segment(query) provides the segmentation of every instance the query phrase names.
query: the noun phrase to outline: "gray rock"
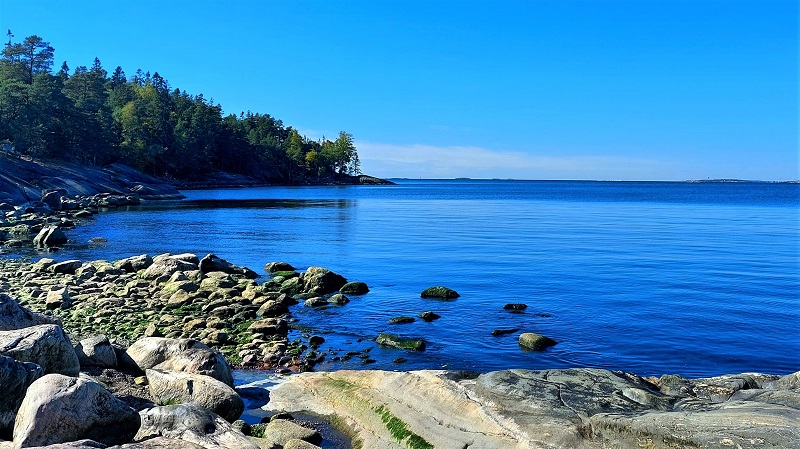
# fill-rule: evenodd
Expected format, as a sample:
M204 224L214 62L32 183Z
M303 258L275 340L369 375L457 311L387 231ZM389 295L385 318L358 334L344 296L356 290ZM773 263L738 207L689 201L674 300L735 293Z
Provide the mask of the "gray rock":
M332 304L343 305L344 305L350 302L350 299L346 296L343 294L339 293L333 295L329 297L327 302Z
M43 247L48 247L60 245L67 243L68 239L62 230L56 226L46 226L35 236L33 241L36 246Z
M303 278L304 292L311 293L319 295L323 295L336 292L347 283L347 280L342 276L322 267L308 267Z
M456 291L446 287L440 286L435 286L424 290L420 295L423 298L429 298L445 300L452 300L461 297Z
M283 271L295 271L295 268L291 265L285 262L271 262L266 264L264 268L267 273L273 273Z
M23 307L7 294L0 293L0 331L7 331L45 324L50 324L59 325L62 323L57 318L33 312L28 309Z
M237 420L244 410L244 402L232 387L208 376L182 372L167 371L156 369L150 369L146 371L151 397L155 403L162 404L184 403L191 402L210 410L229 422Z
M76 270L82 265L82 262L78 260L69 260L67 261L59 262L52 265L47 269L50 271L59 274L75 274Z
M545 336L534 333L526 332L519 335L519 345L525 349L534 350L538 351L557 344L557 342Z
M238 274L250 279L254 279L259 276L256 273L249 269L235 265L212 254L209 254L199 261L199 268L201 272L206 273L218 271L230 274Z
M140 370L155 368L171 371L179 371L207 375L212 377L230 386L234 385L230 367L222 355L212 350L203 343L189 339L176 339L156 337L146 337L139 340L129 347L126 352Z
M69 376L74 376L78 374L80 367L77 356L69 339L60 326L47 324L6 331L0 331L0 355L4 355L19 361L32 362L42 367L45 373L57 373Z
M207 449L226 449L230 448L245 449L258 449L260 448L240 432L234 430L228 422L212 412L192 403L156 407L141 411L141 427L135 437L137 441L158 436L178 439L199 445Z
M154 437L142 441L109 447L108 449L205 449L203 446L179 439L160 437Z
M108 368L116 367L118 363L115 350L106 336L97 336L81 340L75 347L75 351L78 357L81 366L96 366Z
M287 333L288 326L285 320L278 318L265 318L252 323L247 329L254 333L267 336L276 335L282 335Z
M30 386L16 417L13 434L13 441L20 447L28 447L67 442L82 439L90 439L109 445L129 442L135 434L140 424L139 415L96 382L55 374L48 374L37 380Z
M369 289L366 283L354 281L355 282L349 282L340 288L340 293L349 294L360 295L368 293Z
M68 290L66 286L58 286L47 292L45 303L46 309L51 310L61 308L65 309L70 307L72 302Z
M38 446L29 449L104 449L108 448L108 446L93 440L87 439L80 439L82 440L68 442L64 443L51 444L44 446ZM0 444L0 449L4 448ZM114 446L115 448L120 446Z
M153 262L152 257L146 254L141 255L122 259L113 264L118 268L127 272L135 272L147 269Z
M319 449L319 446L310 443L302 440L296 439L290 439L283 445L283 449Z
M318 431L301 426L289 420L281 419L273 419L266 425L264 435L259 442L259 447L283 447L291 440L300 440L315 444L321 444L322 438Z
M0 356L0 385L3 389L3 393L0 397L0 434L8 433L12 430L15 417L25 395L27 389L35 380L44 375L42 368L34 363L26 362L19 362L9 357L4 356Z
M175 273L179 271L189 271L197 269L197 265L191 263L184 260L173 257L168 257L158 258L157 256L149 267L139 274L144 280L156 280L162 278L166 280Z

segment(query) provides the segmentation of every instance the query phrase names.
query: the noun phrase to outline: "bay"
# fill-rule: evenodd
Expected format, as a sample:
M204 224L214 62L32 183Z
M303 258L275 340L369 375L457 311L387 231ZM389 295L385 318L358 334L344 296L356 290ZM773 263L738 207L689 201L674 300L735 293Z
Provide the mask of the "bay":
M535 369L584 366L626 370L645 375L675 373L693 377L755 371L782 374L800 370L800 184L448 180L397 180L396 186L280 187L186 191L187 199L179 202L155 202L97 215L92 222L69 232L74 242L55 255L59 259L117 259L143 253L211 253L260 272L267 261L286 261L301 269L316 265L369 284L371 291L344 306L315 310L296 305L292 312L300 324L325 337L324 351L371 349L372 365L362 365L360 358L334 363L332 353L317 369L418 369L441 368L486 371L513 367ZM382 331L427 339L427 351L412 353L378 347L372 341ZM527 352L518 347L517 337L522 330L544 334L560 342L543 352ZM453 302L423 300L418 293L435 284L456 289L462 296ZM391 326L387 319L400 315L414 315L430 309L443 317L436 321ZM502 310L505 303L528 303L524 314ZM520 329L503 337L492 337L492 329ZM104 237L108 243L89 245L91 237ZM397 356L408 359L404 364L392 363Z

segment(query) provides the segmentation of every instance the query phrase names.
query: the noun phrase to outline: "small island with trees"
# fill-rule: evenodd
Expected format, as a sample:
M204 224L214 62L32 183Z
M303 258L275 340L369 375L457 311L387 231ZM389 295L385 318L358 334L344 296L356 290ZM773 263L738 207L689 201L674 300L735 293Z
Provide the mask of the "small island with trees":
M312 140L268 114L245 112L223 116L222 105L172 86L158 73L137 71L129 78L119 65L110 75L96 57L91 67L79 66L72 71L65 60L57 72L53 72L54 48L39 36L28 36L20 43L13 43L9 31L9 40L4 46L0 63L0 142L4 152L42 160L56 160L80 165L103 166L115 163L124 164L180 187L201 186L216 183L207 181L220 173L265 184L301 185L306 184L374 184L386 181L361 175L358 154L351 134L343 131L333 140Z

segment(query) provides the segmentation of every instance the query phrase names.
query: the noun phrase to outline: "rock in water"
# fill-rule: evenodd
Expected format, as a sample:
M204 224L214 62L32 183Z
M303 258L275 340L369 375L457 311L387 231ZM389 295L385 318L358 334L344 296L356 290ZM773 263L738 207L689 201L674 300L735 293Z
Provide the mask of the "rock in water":
M242 399L233 388L217 380L205 375L149 369L146 373L151 395L154 402L162 404L191 402L201 406L219 415L229 422L234 422L242 413L244 409L244 403Z
M34 363L26 362L19 362L9 357L4 356L0 356L0 384L3 389L3 393L0 397L0 434L10 433L13 428L14 420L28 388L33 382L44 374L42 368Z
M73 377L79 373L80 365L74 349L68 337L60 326L52 325L39 325L21 329L6 331L0 331L0 355L5 355L19 361L33 362L42 367L45 373L57 373Z
M420 296L423 298L429 298L447 300L453 300L461 296L455 291L446 287L440 286L435 287L431 287L423 291Z
M526 349L535 350L542 350L548 347L553 346L557 344L557 342L545 336L534 333L526 332L519 335L519 345Z
M382 333L376 338L376 342L380 345L393 347L395 348L416 351L421 351L425 349L425 341L421 339L408 339L400 337L396 335L386 333Z
M309 267L305 273L303 278L304 292L311 293L319 295L323 295L336 292L347 283L347 280L342 276L322 267Z
M96 382L55 374L49 374L35 381L29 388L16 417L13 434L14 443L19 447L41 446L85 439L90 439L109 445L127 443L132 439L140 425L140 419L137 412L120 401Z
M369 289L366 283L362 282L349 282L340 288L340 293L349 294L360 295L368 293Z
M284 271L295 271L295 268L291 265L285 262L271 262L266 264L264 268L267 273L272 273Z
M156 407L141 411L141 427L135 437L137 441L155 437L176 438L208 448L260 449L259 447L240 432L233 429L231 424L212 412L195 404L185 404Z
M65 244L68 240L66 236L62 230L56 226L45 226L34 238L34 245L41 247L48 247Z

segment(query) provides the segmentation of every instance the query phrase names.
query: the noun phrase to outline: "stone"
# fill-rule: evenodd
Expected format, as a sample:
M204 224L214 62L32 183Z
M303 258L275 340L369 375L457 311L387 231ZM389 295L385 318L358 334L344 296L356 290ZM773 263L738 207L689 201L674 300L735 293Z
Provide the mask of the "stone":
M380 345L392 347L399 349L403 349L415 351L421 351L425 349L425 341L421 339L408 339L395 335L386 333L382 333L376 338L376 342Z
M528 332L520 334L518 342L520 346L526 349L538 351L557 344L557 342L545 336L539 334Z
M275 300L264 301L256 312L256 316L260 318L263 317L277 317L289 313L288 307L279 301Z
M324 306L329 304L329 302L323 298L321 297L316 296L305 300L303 304L307 307L319 307Z
M259 447L240 432L232 428L231 424L212 412L202 407L192 403L155 407L140 411L141 426L135 437L136 441L156 437L175 438L207 448L216 448L259 449Z
M199 268L201 272L206 273L218 271L230 274L238 274L250 279L254 279L258 277L258 274L251 270L244 267L237 266L212 254L209 254L199 261Z
M71 305L71 298L66 286L59 286L47 292L45 303L46 309L51 310L62 308L63 309L68 309Z
M13 434L13 440L18 447L41 446L84 439L91 439L108 445L127 443L132 439L140 425L140 419L138 413L116 398L99 384L88 380L55 374L48 374L35 381L29 388L16 417Z
M50 324L59 325L62 323L57 318L33 312L26 308L19 305L19 303L6 294L0 292L0 331L6 331L19 329L44 324Z
M264 268L267 273L273 273L283 271L295 271L295 268L291 265L285 262L271 262L266 264Z
M178 271L186 271L198 269L196 265L176 257L164 257L157 260L155 258L151 265L143 271L138 272L142 279L149 280L156 280L160 278L168 278Z
M322 267L309 267L306 271L303 278L303 291L307 293L311 293L319 295L323 295L336 292L347 283L347 280L342 276Z
M0 331L0 355L4 355L19 361L32 362L42 367L45 373L57 373L69 376L74 376L78 374L80 367L76 353L68 337L60 326L49 324L6 331Z
M167 404L191 402L210 410L229 422L237 420L244 410L244 402L232 387L208 376L182 372L167 371L156 369L148 369L146 374L152 400L159 404Z
M17 361L9 357L4 356L0 356L0 385L3 389L3 393L0 397L0 434L10 434L13 427L15 417L29 386L36 380L44 375L42 368L34 363Z
M34 238L34 245L41 247L50 247L65 244L68 240L63 231L58 226L47 226L42 228Z
M438 314L434 312L430 311L426 311L419 314L418 313L418 317L427 322L431 322L440 318L442 317Z
M452 300L461 296L455 291L446 287L440 286L435 287L431 287L423 291L420 296L423 298L429 298L445 300Z
M405 324L412 323L416 321L414 317L408 316L399 316L397 317L392 317L387 321L391 324Z
M47 269L53 273L62 274L75 274L76 270L82 266L82 262L78 260L69 260L67 261L59 262L52 265Z
M339 292L345 294L363 295L369 292L369 288L366 283L354 281L355 282L349 282L340 288Z
M106 336L101 335L84 339L79 342L74 348L81 366L97 366L105 368L114 368L118 364L115 350Z
M266 318L253 322L248 328L248 330L256 334L269 336L274 335L285 335L288 330L288 326L285 320L278 318Z
M527 304L519 303L508 303L510 304L505 304L503 307L504 310L519 311L523 311L528 308Z
M308 442L314 444L320 444L322 441L322 436L318 431L301 426L289 420L281 419L273 419L265 426L263 440L259 445L262 447L270 447L270 444L280 447L284 447L287 442L291 440L299 440Z
M492 331L492 335L495 336L501 336L515 333L519 331L519 328L509 328L507 329L495 329Z
M141 371L152 368L208 375L230 386L234 385L230 367L222 355L210 349L207 345L192 339L177 339L157 337L144 337L136 342L127 349L126 353Z
M319 449L319 446L302 440L296 439L290 439L283 445L283 449Z
M350 299L346 296L343 294L339 293L333 295L329 297L327 302L332 304L343 305L344 305L350 302Z
M135 256L119 260L113 264L117 267L129 273L147 269L153 262L152 257L146 254L142 254L144 255Z

